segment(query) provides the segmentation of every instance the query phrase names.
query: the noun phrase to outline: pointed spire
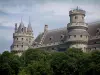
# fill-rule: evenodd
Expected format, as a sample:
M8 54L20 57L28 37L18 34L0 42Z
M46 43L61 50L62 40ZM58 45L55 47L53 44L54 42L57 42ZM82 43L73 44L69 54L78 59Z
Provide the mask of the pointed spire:
M79 9L78 5L76 9L78 10Z
M30 16L29 17L29 25L31 25Z
M22 21L22 16L21 18L21 22L18 28L18 32L21 32L22 31L23 33L24 25Z
M21 24L23 24L22 17L21 18Z
M30 15L29 17L29 22L27 30L29 32L33 32L32 29L31 24Z

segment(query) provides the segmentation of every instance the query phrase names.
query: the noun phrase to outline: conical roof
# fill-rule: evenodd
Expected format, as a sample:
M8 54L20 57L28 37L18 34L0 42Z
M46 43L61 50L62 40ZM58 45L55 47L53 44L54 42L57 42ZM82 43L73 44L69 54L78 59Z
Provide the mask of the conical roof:
M29 23L27 28L27 32L33 32L31 25L30 19L29 18Z
M21 22L18 28L18 32L23 32L24 31L24 27L25 27L22 21Z

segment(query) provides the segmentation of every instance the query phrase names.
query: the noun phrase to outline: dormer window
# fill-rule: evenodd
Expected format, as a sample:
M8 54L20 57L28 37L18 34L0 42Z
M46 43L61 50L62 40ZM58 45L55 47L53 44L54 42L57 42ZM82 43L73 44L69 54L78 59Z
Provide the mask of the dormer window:
M50 40L52 39L51 37Z
M50 37L49 40L51 41L53 38L54 37Z
M64 37L64 35L60 35L62 36L59 38L63 39Z

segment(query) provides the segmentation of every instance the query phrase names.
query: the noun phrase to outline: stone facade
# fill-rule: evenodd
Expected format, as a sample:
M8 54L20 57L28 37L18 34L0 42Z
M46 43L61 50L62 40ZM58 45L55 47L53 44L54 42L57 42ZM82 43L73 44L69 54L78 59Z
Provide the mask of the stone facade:
M15 25L15 32L13 34L13 44L11 46L11 51L12 51L18 54L19 55L21 55L22 52L26 50L32 45L34 37L33 38L33 33L32 28L30 22L28 26L29 27L25 27L22 21L19 26L18 28L17 26L17 22Z
M28 28L25 28L22 22L19 27L18 29L16 24L15 27L15 33L13 35L13 43L11 47L12 52L13 51L19 52L23 52L23 51L28 49L29 48L37 49L36 48L44 49L50 51L64 51L69 48L79 48L83 50L83 52L99 49L98 50L100 49L100 22L90 23L86 24L84 19L85 17L86 12L84 10L77 8L76 9L69 11L70 22L67 25L67 27L60 28L58 29L48 30L48 25L45 25L44 28L44 32L40 33L34 41L33 42L33 38L32 29L30 24L29 22ZM22 40L22 38L24 39L28 39L26 42L26 40ZM22 32L22 27L25 31ZM21 47L22 45L23 43L23 47ZM32 39L29 40L29 38L30 38ZM19 45L19 47L16 46Z

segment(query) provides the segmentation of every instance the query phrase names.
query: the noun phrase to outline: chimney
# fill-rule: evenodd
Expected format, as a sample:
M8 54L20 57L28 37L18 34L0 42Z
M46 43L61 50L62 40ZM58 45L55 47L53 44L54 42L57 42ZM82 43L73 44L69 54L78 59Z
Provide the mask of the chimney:
M15 23L15 32L17 32L17 23Z
M44 30L44 32L47 32L48 30L48 25L45 25Z

